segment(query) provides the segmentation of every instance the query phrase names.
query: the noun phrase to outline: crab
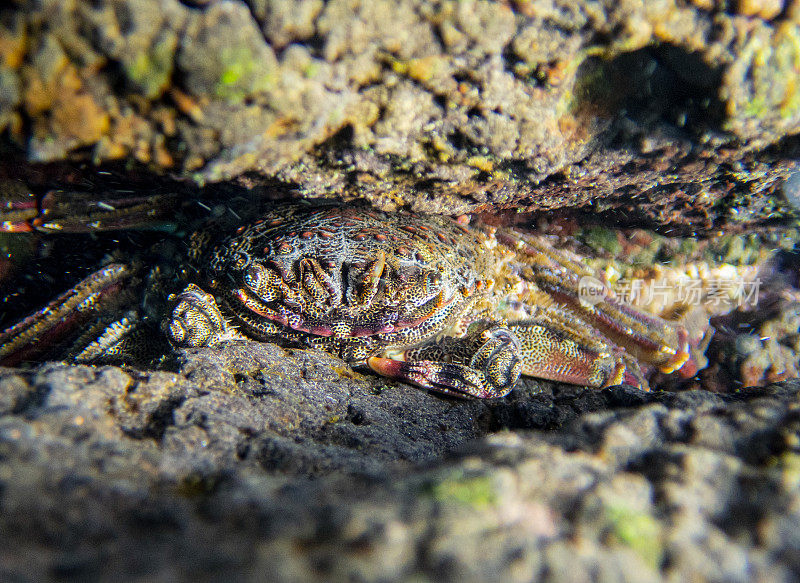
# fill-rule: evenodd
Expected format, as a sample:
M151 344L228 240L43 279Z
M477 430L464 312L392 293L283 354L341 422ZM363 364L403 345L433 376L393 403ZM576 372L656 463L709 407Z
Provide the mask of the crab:
M442 217L380 212L363 207L329 205L315 208L296 203L279 206L238 230L209 252L206 237L192 247L194 259L199 259L199 282L210 294L193 283L173 299L175 308L164 326L173 348L203 347L238 338L285 342L331 351L354 366L450 395L483 398L507 395L521 374L598 388L626 382L647 389L645 370L654 366L667 373L681 368L688 357L687 335L683 327L633 309L621 301L576 256L554 248L546 238ZM137 310L135 296L141 295L140 307L155 304L151 297L167 285L154 269L143 275L140 265L110 263L36 313L0 333L0 365L9 366L53 356L86 363L161 361L153 356L172 349L154 322L169 310ZM25 215L20 218L18 205L6 212L2 231L64 230L74 213L63 219L43 204L39 212L25 199ZM93 230L125 228L130 212L120 219L120 199L76 213ZM143 215L134 209L133 220L147 225L153 222L152 210ZM53 207L57 211L69 210L74 197ZM96 207L110 216L97 223ZM76 198L81 205L92 198Z
M182 348L205 347L240 338L292 343L333 353L352 365L445 394L467 398L495 398L509 393L521 375L598 388L625 383L648 388L641 364L669 373L681 368L689 357L686 332L681 326L637 310L618 300L606 285L576 257L553 247L546 239L435 216L426 217L341 206L311 208L296 204L277 208L236 231L206 255L202 288L194 283L172 299L177 303L165 328L173 345Z

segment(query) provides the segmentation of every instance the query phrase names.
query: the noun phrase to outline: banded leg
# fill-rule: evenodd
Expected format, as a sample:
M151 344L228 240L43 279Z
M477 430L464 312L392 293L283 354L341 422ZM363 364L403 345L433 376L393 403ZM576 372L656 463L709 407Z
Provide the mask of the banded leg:
M124 264L110 264L87 277L71 289L61 295L39 311L0 333L0 366L15 366L27 361L33 361L48 355L59 355L65 344L71 344L80 331L87 328L93 328L93 322L99 321L99 328L106 326L101 317L107 312L113 313L115 307L120 303L124 303L124 292L129 279L133 276L134 269Z
M622 349L605 338L596 330L578 321L571 315L556 307L552 307L540 311L534 319L510 323L508 328L519 340L523 375L572 384L601 388L621 384L628 384L648 390L648 386L636 360Z
M622 347L636 359L655 365L664 373L670 373L680 369L689 358L688 334L682 326L642 312L623 302L590 270L567 254L554 248L542 240L507 231L497 233L499 240L527 256L530 269L529 277L540 289L577 314L617 345Z

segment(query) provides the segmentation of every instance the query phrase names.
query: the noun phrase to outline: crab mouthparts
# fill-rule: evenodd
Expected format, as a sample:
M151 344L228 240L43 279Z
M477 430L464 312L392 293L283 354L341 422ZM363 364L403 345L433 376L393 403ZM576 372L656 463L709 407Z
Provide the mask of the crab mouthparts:
M375 335L396 333L406 329L419 326L439 312L446 309L458 299L455 295L445 300L443 292L411 313L402 315L396 310L385 310L377 311L365 318L360 318L334 313L338 310L331 310L327 317L305 318L303 314L290 310L286 305L275 302L274 308L268 305L247 289L239 288L233 291L233 295L239 305L251 313L293 330L318 336L343 338L352 337L366 337Z

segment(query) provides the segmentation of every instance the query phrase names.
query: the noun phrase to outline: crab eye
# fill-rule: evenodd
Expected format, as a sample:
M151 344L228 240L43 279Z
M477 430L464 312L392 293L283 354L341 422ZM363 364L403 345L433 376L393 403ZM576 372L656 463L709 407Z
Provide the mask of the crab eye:
M255 263L249 266L246 271L243 279L245 284L250 288L257 291L265 281L265 271L264 267Z
M426 274L426 278L425 282L428 289L435 289L439 287L441 282L441 273L431 271Z
M512 336L508 331L504 330L495 330L491 335L496 339L505 342L512 342Z

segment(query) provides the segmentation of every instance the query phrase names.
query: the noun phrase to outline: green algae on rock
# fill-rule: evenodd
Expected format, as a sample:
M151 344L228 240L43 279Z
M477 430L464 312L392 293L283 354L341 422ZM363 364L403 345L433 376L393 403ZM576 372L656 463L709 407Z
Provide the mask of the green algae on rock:
M712 3L628 3L619 9L600 3L403 1L397 2L302 1L297 3L225 1L187 4L172 0L104 0L27 10L6 9L0 22L0 124L31 161L58 161L84 156L96 163L132 157L156 172L176 172L204 183L229 180L281 182L309 197L361 197L386 210L406 206L420 212L472 212L496 206L535 210L585 205L600 200L608 207L623 208L632 202L626 191L632 187L675 211L687 203L698 216L711 208L712 220L725 211L719 204L730 194L730 168L757 154L766 170L758 189L735 180L733 192L760 201L771 197L785 173L799 117L796 94L797 24L793 9L766 19L767 10L738 7L733 11ZM756 222L775 213L756 203L757 211L740 215ZM664 222L659 209L645 203L640 213L657 223ZM59 98L57 87L66 84L74 89ZM64 121L69 116L83 121L74 127ZM649 173L629 171L632 163ZM673 179L660 178L667 167Z

